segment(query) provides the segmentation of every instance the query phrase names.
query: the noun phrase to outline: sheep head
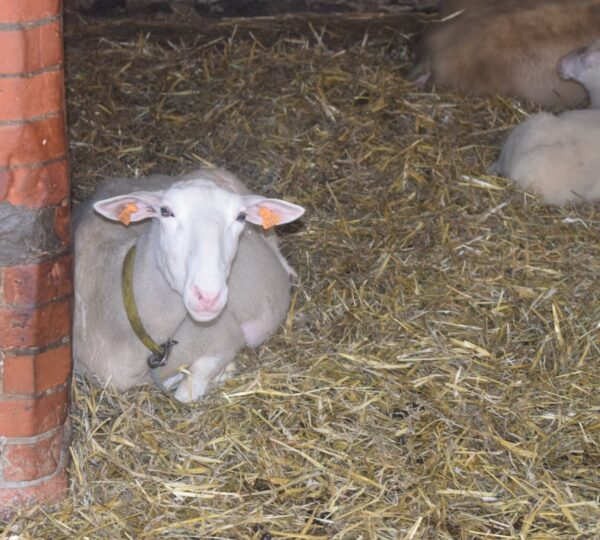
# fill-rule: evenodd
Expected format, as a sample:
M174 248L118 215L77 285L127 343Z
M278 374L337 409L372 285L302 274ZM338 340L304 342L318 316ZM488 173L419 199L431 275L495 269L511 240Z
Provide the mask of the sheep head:
M207 322L216 318L226 305L228 297L228 279L237 250L240 235L248 223L268 228L274 225L288 223L300 217L304 212L303 207L278 199L267 198L256 195L241 195L224 189L207 180L199 179L179 182L162 191L140 191L95 202L94 209L103 216L126 225L146 219L154 219L158 222L151 232L158 235L154 244L156 248L155 261L166 281L180 295L189 314L196 321Z

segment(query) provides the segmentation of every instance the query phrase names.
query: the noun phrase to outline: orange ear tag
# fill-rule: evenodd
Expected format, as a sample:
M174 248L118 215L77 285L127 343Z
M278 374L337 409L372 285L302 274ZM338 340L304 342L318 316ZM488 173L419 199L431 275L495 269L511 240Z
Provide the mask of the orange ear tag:
M270 209L265 207L260 207L258 211L259 214L262 219L262 225L263 229L268 229L274 226L279 224L281 220L279 214L278 214Z
M131 221L131 215L138 211L138 207L133 203L129 203L123 207L121 211L118 215L118 219L125 225L128 226Z

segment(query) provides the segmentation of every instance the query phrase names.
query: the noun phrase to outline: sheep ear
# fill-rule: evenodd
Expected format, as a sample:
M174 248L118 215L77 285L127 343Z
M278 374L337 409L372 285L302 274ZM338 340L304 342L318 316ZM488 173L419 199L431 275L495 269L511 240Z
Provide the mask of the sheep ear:
M148 218L154 217L158 215L162 196L162 192L136 192L131 194L114 197L96 202L93 206L97 212L108 219L120 222L128 226L130 222L136 222Z
M254 195L250 195L245 197L247 204L246 211L247 215L246 220L251 223L262 226L265 230L274 226L291 222L303 215L305 211L303 207L283 200L266 198Z

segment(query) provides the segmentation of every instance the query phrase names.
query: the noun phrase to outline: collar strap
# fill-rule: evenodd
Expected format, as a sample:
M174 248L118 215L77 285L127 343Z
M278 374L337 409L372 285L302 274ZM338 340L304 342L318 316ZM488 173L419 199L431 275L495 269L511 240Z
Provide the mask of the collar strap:
M147 332L142 323L135 301L133 286L133 269L136 251L135 243L128 251L124 260L122 271L122 296L125 309L129 322L137 337L151 353L147 359L149 367L153 369L166 365L170 351L177 342L175 340L169 339L162 344L156 343Z

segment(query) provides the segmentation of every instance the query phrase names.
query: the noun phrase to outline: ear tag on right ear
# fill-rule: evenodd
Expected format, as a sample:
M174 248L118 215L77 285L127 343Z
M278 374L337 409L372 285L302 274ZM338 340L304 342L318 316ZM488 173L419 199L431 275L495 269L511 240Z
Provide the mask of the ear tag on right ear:
M121 211L118 215L118 219L125 225L128 226L131 221L131 215L139 210L138 209L137 205L133 203L129 203L123 207Z
M279 224L281 220L279 214L268 208L264 207L260 207L258 211L259 214L262 219L262 225L263 229L268 229Z

